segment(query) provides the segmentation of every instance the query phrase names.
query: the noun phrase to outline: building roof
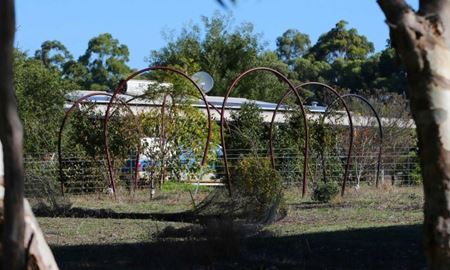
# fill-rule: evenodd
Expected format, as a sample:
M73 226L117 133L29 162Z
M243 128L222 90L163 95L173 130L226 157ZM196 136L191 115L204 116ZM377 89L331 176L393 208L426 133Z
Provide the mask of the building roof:
M112 94L104 91L75 90L65 95L68 102L73 102L82 97L91 94L106 94L104 95L98 95L87 98L84 102L93 102L103 104L109 103L111 96L107 96ZM239 110L243 104L249 103L253 103L264 111L275 111L277 104L268 102L236 97L229 97L224 107L229 110ZM126 102L132 99L134 99L128 103L134 106L162 106L162 100L153 100L142 98L137 98L133 96L121 94L117 94L117 98ZM224 97L220 96L206 96L207 102L216 108L220 109L223 105ZM314 113L324 113L327 107L321 106L316 102L309 105L305 105L309 112ZM204 102L200 99L193 100L193 106L201 108L205 108ZM288 105L282 104L279 109L281 111L289 110Z

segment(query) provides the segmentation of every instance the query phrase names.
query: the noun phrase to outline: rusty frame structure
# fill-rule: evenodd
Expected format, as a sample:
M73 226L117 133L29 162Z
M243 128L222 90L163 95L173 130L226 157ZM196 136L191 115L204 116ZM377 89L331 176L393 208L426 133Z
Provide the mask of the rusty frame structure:
M353 137L353 132L354 130L350 112L346 103L335 89L328 85L318 82L307 82L302 84L301 84L296 87L297 91L307 86L319 86L329 91L336 96L336 102L337 100L341 101L346 111L349 121L349 136L350 140L349 145L349 149L347 155L347 162L345 168L343 183L341 189L341 196L344 196L347 179L349 170L352 151ZM292 88L284 94L277 104L276 108L273 114L270 126L269 134L271 157L272 164L275 164L273 145L273 128L276 116L282 104L289 95L292 94ZM307 185L307 180L306 175L304 175L302 184L302 197L304 197L306 193ZM302 113L306 115L303 108ZM307 143L304 147L308 147ZM304 169L304 174L307 172ZM308 137L304 140L307 141ZM305 155L305 161L307 158ZM305 167L308 165L304 165Z
M106 110L105 115L105 122L103 132L103 136L105 147L106 157L107 161L111 187L115 195L116 192L115 178L110 150L108 136L108 126L110 110L113 103L117 95L125 86L127 82L135 77L144 73L157 70L162 71L174 73L179 75L186 79L193 84L200 94L203 101L206 107L207 113L207 117L208 133L203 155L201 163L201 166L205 166L207 161L207 156L209 147L209 143L211 139L212 130L211 119L211 115L206 96L201 89L197 83L188 75L182 71L178 70L174 68L162 66L154 66L137 71L128 76L126 79L121 81L114 91Z
M381 165L383 149L384 137L383 128L380 116L369 100L359 95L355 94L344 94L340 96L343 99L347 98L352 99L358 99L364 103L369 107L376 119L378 124L379 130L379 143L377 159L377 164L376 183L376 187L380 186L379 185L379 180L381 168ZM329 114L328 109L332 107L337 100L338 99L336 99L332 101L330 105L327 109L326 114Z
M64 197L64 185L65 183L64 178L63 167L62 162L63 164L62 147L62 136L65 126L67 122L70 118L72 114L79 106L82 102L94 96L107 96L112 97L111 93L93 93L85 95L81 97L74 101L72 105L66 113L61 123L58 135L57 149L58 153L58 165L59 174L61 185L61 193ZM136 185L138 174L138 164L136 163L134 170L134 178L133 180L135 185ZM126 107L129 112L134 116L135 116L128 104L129 101L125 102L119 99L119 102ZM138 154L139 152L140 146L138 146Z
M344 98L355 98L359 99L369 106L378 121L380 137L380 146L378 155L377 176L376 185L378 186L381 163L383 136L382 124L377 112L367 99L355 94L347 94L341 95L333 88L326 84L318 82L309 82L301 84L295 87L291 81L284 75L280 72L274 69L266 67L257 67L249 69L241 73L233 80L224 97L221 109L216 107L206 99L205 95L198 84L188 75L182 71L170 67L160 66L154 66L137 71L133 73L124 80L122 80L112 93L96 93L85 95L74 102L71 108L67 111L60 128L58 139L59 172L61 180L61 190L64 196L64 178L62 164L62 135L64 127L73 112L81 102L93 96L103 95L110 97L104 116L103 136L110 183L114 196L116 193L115 178L108 138L108 125L112 114L111 108L116 102L117 96L124 88L127 82L137 76L147 72L156 71L162 71L174 73L182 77L192 83L199 93L207 111L207 125L208 132L201 162L201 166L205 166L207 162L207 157L212 134L211 114L210 107L220 115L220 132L226 181L229 193L231 196L233 191L225 138L225 128L229 129L228 124L225 118L225 109L228 99L240 81L246 76L252 73L261 72L267 72L275 76L281 81L287 84L289 88L281 98L277 104L270 123L269 136L269 155L272 167L275 169L274 137L274 125L277 113L289 95L294 94L303 116L304 135L302 197L304 197L307 191L307 176L309 149L309 131L306 110L303 104L303 100L300 95L300 90L308 86L316 86L321 87L330 92L336 97L327 108L322 120L330 113L329 109L338 101L342 103L345 109L349 123L349 146L347 154L347 159L341 191L341 196L344 196L347 182L352 154L354 135L354 128L351 113ZM161 110L161 121L160 140L164 140L165 136L164 120L165 109L167 102L167 93L164 97ZM138 178L138 162L141 149L140 143L137 149L133 181L136 189ZM148 94L147 93L133 97L125 102L121 99L117 100L135 116L129 104L132 101L139 98L143 98ZM137 124L142 135L142 130L139 123Z
M304 126L305 130L305 142L304 157L305 155L304 164L304 181L306 182L307 161L308 153L308 128L306 116L306 112L304 108L302 100L297 90L290 80L280 72L274 69L265 67L256 67L243 72L236 77L233 81L231 85L228 89L224 98L221 110L220 130L221 140L223 151L223 157L228 190L230 195L232 195L232 191L231 176L228 163L224 131L225 117L225 108L227 100L232 93L239 81L243 78L249 74L262 71L271 73L284 82L287 83L291 91L293 91L295 95L303 113ZM274 165L275 165L272 161L272 167L275 168ZM271 159L273 161L273 155ZM269 153L272 154L272 151Z

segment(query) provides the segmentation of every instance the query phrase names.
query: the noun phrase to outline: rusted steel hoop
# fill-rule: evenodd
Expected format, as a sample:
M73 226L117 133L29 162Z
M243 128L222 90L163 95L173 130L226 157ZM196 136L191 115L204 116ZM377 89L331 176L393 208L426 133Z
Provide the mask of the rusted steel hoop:
M349 147L347 155L347 160L345 168L344 177L341 189L341 196L344 196L345 192L346 184L347 183L350 166L352 151L353 147L354 133L354 129L351 114L345 101L335 89L328 85L323 83L317 82L309 82L301 84L297 87L301 87L310 86L312 85L324 87L326 89L330 91L336 96L336 100L340 100L342 103L344 107L348 117L349 123L349 135L350 133L349 139L350 139L349 143Z
M105 115L105 119L107 119L109 115L111 106L118 93L122 90L127 82L137 76L143 73L151 71L159 70L163 71L172 72L182 76L193 84L200 94L203 101L206 107L207 113L208 132L207 139L205 145L201 166L205 166L207 160L207 156L212 133L211 116L209 108L207 104L206 96L196 82L188 75L183 72L176 69L170 67L160 66L154 66L137 71L133 73L124 80L122 80L114 91L106 110ZM108 137L108 121L106 121L104 127L103 134L108 165L108 170L112 189L113 189L114 194L116 190L115 187L115 177L112 169L111 154L110 156Z
M304 177L306 178L307 165L308 151L308 128L305 110L303 106L302 100L297 90L292 83L288 78L278 71L274 69L265 67L255 67L244 72L239 75L234 80L231 85L227 91L223 101L221 112L220 130L221 136L221 140L223 151L223 157L226 177L227 181L228 189L230 196L232 195L231 175L229 170L225 140L224 131L225 116L224 118L226 102L228 98L240 80L247 75L254 72L261 71L269 72L273 74L283 81L288 84L289 88L295 93L297 100L302 110L304 116L305 138L305 147L304 154L305 158L304 165ZM275 168L273 162L271 167ZM270 148L270 142L269 145Z
M344 179L341 191L341 196L343 196L345 191L345 187L348 176L349 167L352 150L353 136L353 126L351 116L348 107L343 99L341 99L339 93L333 88L325 84L318 82L307 82L297 86L296 89L298 90L307 86L315 85L323 87L331 92L337 97L336 100L340 100L343 104L347 113L349 119L350 133L350 145L349 150L347 156L347 163L345 168ZM275 161L273 157L274 156L273 149L273 127L276 115L282 103L284 102L288 95L292 93L292 91L290 88L283 96L278 103L273 115L270 127L269 137L271 145L270 149L271 153L272 160L273 164ZM303 185L302 196L304 196L306 192L307 183L304 177Z
M164 97L161 110L161 125L164 126L164 120L163 113L165 110L166 101L167 93ZM146 97L147 93L137 96L133 96L131 99L127 100L127 104L128 103L137 99L144 98ZM213 104L206 100L207 101L207 105L211 107L214 110L220 115L220 110ZM197 194L199 184L198 182L197 184L197 188L195 194ZM225 123L228 130L229 128L228 124L226 121ZM161 136L160 139L161 141ZM137 180L137 175L136 178ZM197 181L199 182L199 180ZM162 136L162 133L161 134Z
M360 100L366 104L370 109L373 113L377 120L377 121L379 128L379 148L377 160L377 166L376 183L376 187L380 186L379 185L379 179L381 167L382 151L384 138L383 131L382 123L378 113L370 102L365 98L359 95L355 94L344 94L340 96L342 97L340 98L356 98ZM330 113L328 111L337 100L336 98L327 109L326 113Z
M80 103L89 98L95 96L107 96L111 97L113 96L109 93L104 92L106 93L92 93L81 97L75 101L74 101L72 105L66 113L61 123L58 135L58 155L59 169L59 173L61 184L61 192L64 197L64 179L62 163L62 134L66 123L69 119L73 112L78 106ZM122 100L118 99L122 104L122 105L126 106L129 111L134 115L134 114L127 103ZM137 177L137 163L136 165L135 172L135 176L133 177ZM139 154L139 149L138 152Z

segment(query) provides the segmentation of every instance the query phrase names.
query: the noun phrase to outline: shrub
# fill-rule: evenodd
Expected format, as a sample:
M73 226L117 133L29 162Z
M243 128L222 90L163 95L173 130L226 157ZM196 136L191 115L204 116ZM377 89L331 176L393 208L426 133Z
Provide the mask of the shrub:
M339 187L338 183L334 181L330 181L324 182L323 181L318 183L313 187L312 200L322 202L328 202L337 195L339 191Z
M422 184L422 178L421 169L419 164L415 164L414 163L413 168L410 172L409 175L413 184L415 185L419 185Z
M282 196L282 178L280 174L270 166L270 162L268 158L262 158L251 156L247 156L240 160L236 169L236 174L234 178L235 182L235 189L238 194L243 200L247 209L258 215L264 214L268 214L272 216L271 218L279 215L280 211L284 211Z
M409 154L408 163L412 163L411 167L407 169L409 169L409 178L413 185L418 185L422 184L422 178L420 165L418 161L418 153L415 151L411 151Z

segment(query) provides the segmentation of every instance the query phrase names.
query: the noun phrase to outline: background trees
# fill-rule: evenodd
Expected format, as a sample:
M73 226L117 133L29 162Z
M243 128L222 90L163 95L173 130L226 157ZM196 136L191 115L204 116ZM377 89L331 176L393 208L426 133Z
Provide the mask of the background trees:
M46 68L54 67L61 71L63 69L63 65L67 62L73 59L73 57L64 45L60 42L56 40L46 41L41 44L41 49L35 52L35 58L41 60Z
M373 94L378 90L400 93L404 93L406 89L405 73L388 41L386 49L380 52L374 53L374 48L371 42L354 28L349 28L347 22L339 21L332 29L321 35L316 43L312 44L308 35L296 29L287 29L276 41L276 48L272 50L268 49L260 34L254 33L252 25L248 23L233 27L229 17L217 14L211 18L203 17L203 25L192 25L184 28L178 36L171 36L168 40L168 44L159 50L152 51L148 60L149 65L168 65L185 67L191 74L199 70L189 68L195 63L199 69L209 72L213 76L216 83L211 95L224 95L232 80L241 72L249 68L261 65L272 67L281 71L295 82L318 81L326 83L353 93ZM238 85L234 95L255 99L270 101L276 101L285 90L267 75L250 75Z
M54 151L56 146L57 132L61 120L64 115L64 111L63 106L65 101L64 94L69 90L73 90L79 87L73 82L62 78L60 70L55 66L48 56L48 52L44 53L41 51L35 55L42 55L39 60L26 56L26 54L16 49L14 53L14 80L15 92L21 119L24 126L24 153L45 153ZM43 63L48 62L47 66Z
M80 56L78 62L86 68L87 72L84 84L83 85L86 89L101 90L113 89L117 84L121 78L130 73L131 69L125 64L129 59L129 51L127 46L123 44L120 44L118 40L112 37L110 33L105 33L91 39L88 44L88 47L84 55Z
M292 61L304 55L309 50L311 46L311 42L309 36L303 33L296 29L289 29L276 39L276 44L277 48L276 50L278 58L287 64L292 64Z
M232 80L241 72L252 67L265 65L274 68L284 73L294 82L318 81L326 83L353 93L373 94L379 90L404 94L406 89L405 70L398 60L389 40L384 51L374 53L374 45L354 28L350 28L347 22L341 20L331 29L325 33L313 44L308 35L297 29L288 29L277 38L274 50L269 49L261 34L254 32L252 23L233 24L231 17L217 13L211 17L203 17L200 25L191 24L182 29L178 35L166 34L167 45L158 50L151 51L147 61L150 66L165 65L175 66L192 74L200 70L206 71L212 75L216 84L210 95L224 95ZM57 71L56 75L82 88L92 90L105 90L114 88L119 80L129 74L132 69L127 64L129 57L128 47L108 33L104 33L90 39L85 53L78 58L74 58L64 45L56 40L44 41L40 49L35 52L34 58L41 61L45 68ZM253 74L241 82L235 91L236 96L275 102L285 90L283 85L279 84L277 79L267 75Z

